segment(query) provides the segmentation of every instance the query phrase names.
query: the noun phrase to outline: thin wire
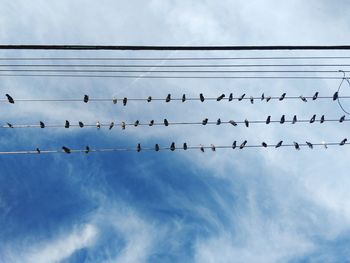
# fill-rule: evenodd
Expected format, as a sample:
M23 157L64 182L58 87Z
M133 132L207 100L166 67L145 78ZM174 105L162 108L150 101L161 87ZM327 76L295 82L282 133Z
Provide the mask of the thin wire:
M127 147L128 148L122 147L124 148L103 148L89 149L88 153L106 152L127 152L125 151L133 152L137 151L141 152L146 151L155 151L155 147L143 147L138 150L137 148ZM63 153L67 153L63 150L44 150L38 149L41 151L34 150L12 151L0 151L0 155L38 154ZM210 149L214 151L217 149L233 149L232 145L221 145L217 146L212 145L208 146L187 146L186 150L202 150L202 151ZM326 148L329 146L339 146L349 145L350 143L344 142L342 145L338 142L333 142L327 143L323 142L321 143L313 143L312 148L315 146L322 146ZM267 144L266 147L260 144L246 145L242 148L277 148L275 144ZM159 151L166 151L170 150L172 151L179 150L184 150L183 148L176 148L172 149L171 147L159 147ZM69 153L87 153L87 150L85 149L69 149ZM299 148L311 147L306 143L298 143ZM295 147L295 144L283 144L279 147ZM242 149L239 146L234 149Z

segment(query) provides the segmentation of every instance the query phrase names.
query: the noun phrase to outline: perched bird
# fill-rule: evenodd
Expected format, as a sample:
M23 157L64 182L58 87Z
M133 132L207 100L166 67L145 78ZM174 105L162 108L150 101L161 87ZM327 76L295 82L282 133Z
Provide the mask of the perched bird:
M113 104L117 104L117 98L113 97L112 100Z
M88 95L84 95L84 96L83 100L85 104L86 103L89 101L89 96Z
M165 101L167 102L167 103L171 101L171 94L168 94Z
M70 127L70 124L68 120L65 121L65 126L63 127L68 128Z
M39 148L36 148L37 153L40 154L41 152Z
M62 149L65 153L70 154L71 152L71 150L67 147L63 146Z
M208 118L206 118L202 121L202 125L206 125L208 122Z
M124 97L123 100L123 106L126 106L127 102L128 98L127 100L127 97Z
M125 130L126 126L126 124L127 123L123 122L121 124L122 129Z
M280 124L283 124L285 121L285 115L282 115L281 119L280 120Z
M322 141L321 143L324 147L326 150L328 148L328 144L327 146L326 142Z
M6 94L6 98L7 97L9 103L14 104L15 103L13 98L8 94Z
M325 120L325 116L323 114L320 119L320 123L323 123Z
M246 146L247 142L247 140L245 140L240 146L239 148L242 149Z
M246 118L245 120L244 123L245 121L245 126L248 127L249 127L249 122Z
M265 96L263 92L261 96L261 100L262 102L265 98Z
M296 150L300 150L300 147L298 143L297 142L293 142L294 144L294 146Z
M342 146L346 144L347 140L347 138L344 138L340 143L341 144L338 144Z
M269 102L271 100L271 96L267 96L269 97L266 97L266 102Z
M292 124L295 124L297 121L297 116L295 114L292 121Z
M40 128L45 128L45 124L41 121L39 122L40 124Z
M212 151L216 151L216 149L215 145L211 144L211 147Z
M136 128L139 124L139 120L136 120L134 124L134 125Z
M285 100L284 99L286 95L286 93L283 93L279 99L279 101Z
M230 93L229 98L228 100L231 101L233 100L233 93Z
M149 124L149 126L153 126L154 124L154 120L151 120Z
M182 102L185 102L186 100L186 95L184 93L182 97Z
M9 128L13 128L13 125L11 123L7 123L7 125Z
M183 145L183 149L186 150L188 149L187 143L184 143Z
M235 140L232 145L232 149L235 149L237 146L237 142Z
M101 125L99 121L96 123L97 130L98 129L102 128L101 127Z
M255 103L254 102L254 99L251 95L250 100L251 104Z
M217 99L217 101L221 101L225 96L225 94L220 95Z
M242 94L238 99L238 101L242 101L244 98L246 94Z
M157 144L155 144L155 151L157 151L157 153L160 149L159 145Z
M205 99L202 93L200 93L200 101L203 102L204 102Z
M140 152L141 150L141 144L139 142L137 145L137 152Z
M339 120L340 123L344 122L345 118L345 115L343 115Z
M219 119L221 118L217 119L216 125L220 125L221 123L221 119Z
M314 123L316 118L316 114L314 114L310 120L309 122L312 123Z
M87 146L85 148L85 152L87 155L90 151L90 148L91 147Z
M307 102L307 101L306 97L305 97L301 95L299 96L302 101Z
M234 126L237 126L237 124L234 120L230 120L229 123Z
M276 145L275 148L278 148L282 146L283 141L279 141Z
M267 146L266 142L262 142L262 146L266 148Z
M80 121L79 122L79 127L82 128L84 127L84 123Z
M333 101L337 100L339 98L338 91L334 93L333 97Z
M203 145L200 145L200 148L201 152L205 153L203 152L205 151Z
M266 120L266 124L269 124L271 121L271 116L268 116Z
M313 149L313 144L310 142L306 141L307 146L311 149Z
M176 147L175 149L175 144L176 143L172 142L170 148L171 151L175 151Z
M313 96L313 98L311 99L316 100L318 97L319 92L316 92Z
M147 98L147 102L151 102L152 101L152 97L150 96Z
M114 126L114 122L111 122L109 126L109 130L111 130Z
M167 119L164 119L164 125L166 126L170 125L169 124Z

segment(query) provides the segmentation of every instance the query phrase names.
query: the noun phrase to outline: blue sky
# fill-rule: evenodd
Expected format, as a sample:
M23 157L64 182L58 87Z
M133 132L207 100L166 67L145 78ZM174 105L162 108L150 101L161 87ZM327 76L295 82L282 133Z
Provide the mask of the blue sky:
M348 233L350 229L348 148L331 147L327 150L257 149L248 149L241 151L220 150L203 154L199 151L102 153L95 154L0 156L0 262L262 262L345 262L350 260ZM144 45L248 45L349 44L348 32L350 21L346 1L218 1L81 1L12 0L0 2L0 44L117 44ZM254 142L303 141L312 139L318 142L340 140L347 136L348 124L298 125L292 127L280 125L243 127L164 127L119 129L46 129L20 130L2 129L0 135L0 150L71 147L80 148L88 144L92 147L151 145L158 143L167 147L173 141L179 144L185 141L191 144L231 144L233 140ZM1 104L1 122L61 122L65 120L93 122L97 121L162 119L192 121L217 118L260 119L270 114L276 117L283 114L310 117L315 113L338 117L343 114L334 102L327 101L305 104L298 102L283 103L228 105L224 103L131 103L127 106L94 103L50 104L29 103ZM92 97L156 96L165 98L168 93L178 97L184 93L194 96L203 93L212 96L232 92L236 93L280 95L284 91L291 95L312 95L316 90L325 95L332 95L339 85L339 81L293 80L185 80L113 79L1 78L1 97L8 93L16 98L41 97L78 97L88 93ZM0 56L146 56L141 52L25 52L1 51ZM267 52L239 52L240 56L271 55ZM161 56L187 56L187 52L164 52ZM305 52L277 52L273 55L305 55ZM325 52L321 55L347 55L346 52ZM212 53L213 56L238 55L234 53ZM160 53L146 53L150 56Z

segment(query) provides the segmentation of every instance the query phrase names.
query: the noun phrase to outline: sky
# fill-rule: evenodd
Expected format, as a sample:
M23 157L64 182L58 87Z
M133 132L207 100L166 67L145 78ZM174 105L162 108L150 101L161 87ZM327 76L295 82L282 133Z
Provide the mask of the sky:
M238 151L219 149L215 152L186 151L142 152L0 156L0 262L70 262L128 262L289 262L294 263L343 262L350 261L350 208L349 147L336 147L296 150L288 147L277 149L245 149ZM0 44L174 45L344 45L350 43L349 30L348 1L312 1L293 0L289 1L171 0L87 1L1 0L0 5ZM281 125L239 127L223 126L130 127L123 131L118 126L113 129L0 129L0 151L42 148L56 149L66 145L72 148L93 147L135 147L138 142L152 147L155 143L165 146L175 143L230 145L234 140L252 143L286 141L339 141L348 135L348 124ZM265 119L267 115L291 117L295 114L308 118L315 114L337 118L344 114L334 101L318 101L305 104L299 101L260 103L177 102L129 103L126 107L111 103L30 103L0 104L1 123L36 123L40 120L50 123L81 120L92 123L97 121L165 119L187 121L226 119ZM310 96L317 90L323 95L332 95L338 87L340 80L259 80L255 79L233 80L163 79L23 78L1 77L0 98L9 93L15 98L56 98L81 97L87 93L91 98L112 97L165 97L169 92L176 98L185 93L189 96L217 96L223 93L258 95L262 93L278 96L282 93ZM61 56L139 57L146 56L177 57L193 55L187 52L76 51L72 52L38 51L0 51L0 57ZM211 52L209 56L328 55L349 55L346 51L320 52L283 51L269 52ZM208 53L195 54L208 57Z

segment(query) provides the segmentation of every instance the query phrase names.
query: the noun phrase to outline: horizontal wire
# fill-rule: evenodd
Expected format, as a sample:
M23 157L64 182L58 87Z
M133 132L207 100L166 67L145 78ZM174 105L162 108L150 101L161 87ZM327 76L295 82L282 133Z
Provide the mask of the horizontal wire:
M0 155L6 155L29 154L38 154L61 153L72 153L109 152L122 152L129 151L133 152L152 151L156 151L154 147L143 147L142 148L140 144L140 148L136 147L106 148L102 148L76 149L71 149L65 146L65 150L42 150L38 148L35 150L11 151L0 151ZM312 148L315 146L322 146L326 148L329 146L340 146L349 145L350 143L346 142L345 139L341 142L333 142L325 143L327 142L317 143L298 143L298 149L305 147ZM202 145L198 146L187 146L186 150L201 150L203 152L209 149L216 152L216 149L233 149L233 145L221 145L217 146L213 145L207 146ZM274 144L267 144L264 146L261 144L244 145L243 147L238 144L234 149L253 148L268 148L293 147L297 147L294 143L292 144L282 144L278 147ZM158 151L166 151L185 150L183 147L176 147L174 143L174 147L159 147Z

